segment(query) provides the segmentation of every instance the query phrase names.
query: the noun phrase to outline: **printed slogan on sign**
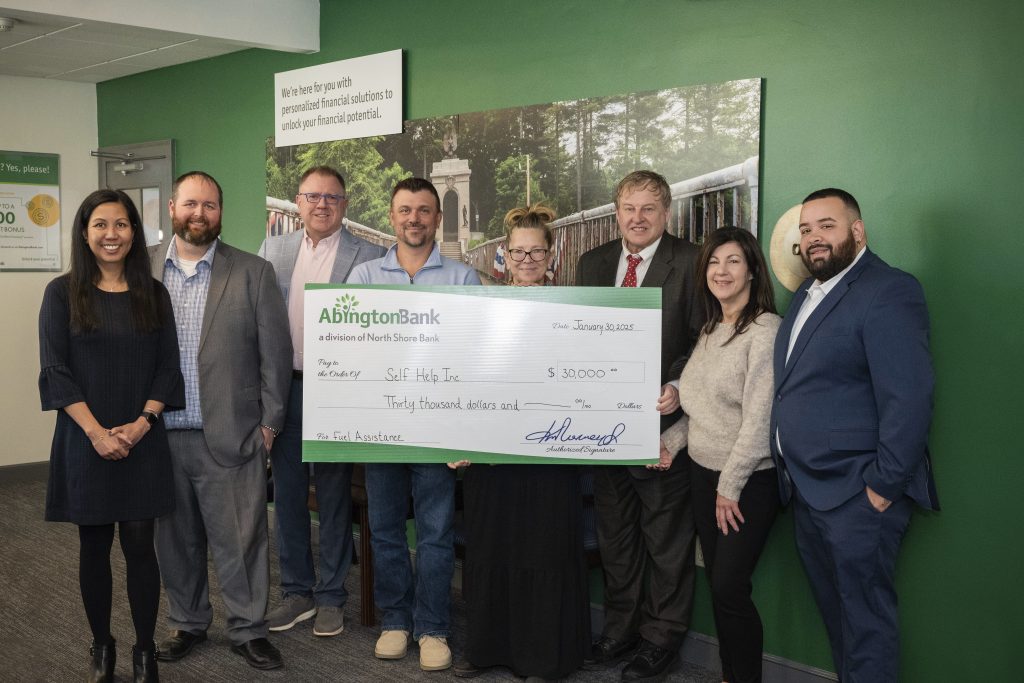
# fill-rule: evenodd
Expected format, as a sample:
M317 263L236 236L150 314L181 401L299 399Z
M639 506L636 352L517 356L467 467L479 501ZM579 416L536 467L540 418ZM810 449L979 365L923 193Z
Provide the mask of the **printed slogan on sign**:
M285 146L398 133L402 132L401 50L388 52L275 74L275 115L276 125L275 146Z

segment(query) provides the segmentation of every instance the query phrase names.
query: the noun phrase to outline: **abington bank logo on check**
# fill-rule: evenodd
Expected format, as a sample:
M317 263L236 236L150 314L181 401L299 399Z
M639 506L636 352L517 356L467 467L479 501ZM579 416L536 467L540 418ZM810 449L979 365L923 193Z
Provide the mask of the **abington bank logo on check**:
M432 308L427 311L413 311L403 308L392 311L380 311L376 309L365 311L358 311L359 301L353 296L347 294L337 298L333 308L322 308L318 323L327 323L356 325L364 329L378 325L440 325L439 314Z

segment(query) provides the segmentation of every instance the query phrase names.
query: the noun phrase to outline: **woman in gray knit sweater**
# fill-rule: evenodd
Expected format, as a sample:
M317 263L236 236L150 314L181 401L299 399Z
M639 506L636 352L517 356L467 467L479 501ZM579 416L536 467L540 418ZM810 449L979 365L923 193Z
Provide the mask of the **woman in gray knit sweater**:
M680 378L679 392L685 416L662 434L661 461L653 468L665 468L677 452L686 445L690 460L692 499L696 527L711 588L724 682L737 683L761 681L762 623L752 599L751 577L779 507L777 484L769 449L769 423L773 382L772 355L775 337L780 323L764 258L755 238L745 230L726 228L712 232L703 248L698 272L706 273L702 290L707 318L700 337Z

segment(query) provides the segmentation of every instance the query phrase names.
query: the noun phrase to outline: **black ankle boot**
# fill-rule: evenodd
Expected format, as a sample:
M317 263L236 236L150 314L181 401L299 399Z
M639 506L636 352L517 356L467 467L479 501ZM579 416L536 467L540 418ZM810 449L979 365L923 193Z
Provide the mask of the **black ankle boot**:
M150 643L148 648L144 650L140 650L135 646L132 647L133 659L134 683L159 683L159 679L156 656L156 648L154 643Z
M107 643L100 645L94 641L90 649L91 661L90 672L87 681L91 683L113 683L116 658L115 640L111 636Z

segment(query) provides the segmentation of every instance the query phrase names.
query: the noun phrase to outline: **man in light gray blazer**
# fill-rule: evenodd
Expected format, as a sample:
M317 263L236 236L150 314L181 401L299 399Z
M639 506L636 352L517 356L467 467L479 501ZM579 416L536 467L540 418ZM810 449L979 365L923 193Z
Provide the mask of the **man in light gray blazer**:
M303 353L303 317L304 287L305 283L344 283L355 265L384 256L385 249L352 235L343 225L347 201L344 179L338 171L325 165L308 169L300 179L296 201L304 229L265 240L258 253L274 266L286 305L293 349L291 388L284 429L272 453L275 511L281 580L281 602L266 616L270 631L284 631L316 615L312 630L315 636L335 636L343 631L343 608L348 596L344 584L353 557L351 483L352 463L316 463L313 467L319 523L319 582L314 567L310 538L311 528L307 504L310 476L309 463L302 463Z
M174 231L173 238L150 249L154 277L162 280L170 293L175 316L186 388L186 409L164 413L172 456L176 510L158 521L156 542L159 562L169 603L170 637L160 645L160 660L176 662L204 640L213 616L208 594L207 552L213 557L227 613L227 632L233 650L258 670L281 667L281 654L269 642L264 618L269 592L269 556L266 501L266 463L276 435L283 426L290 375L291 348L285 309L271 264L216 240L221 230L222 192L218 182L203 172L189 172L175 180L169 205Z

